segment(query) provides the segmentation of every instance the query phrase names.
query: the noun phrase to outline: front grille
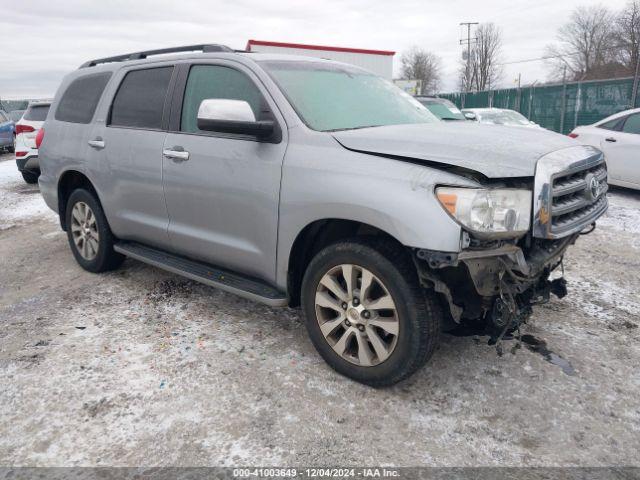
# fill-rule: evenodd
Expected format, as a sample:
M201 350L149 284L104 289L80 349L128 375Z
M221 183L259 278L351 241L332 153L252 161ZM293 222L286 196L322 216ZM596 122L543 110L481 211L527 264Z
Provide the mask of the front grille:
M585 229L604 213L608 205L606 195L608 189L606 164L602 152L590 146L575 146L556 151L541 158L537 163L534 191L534 216L533 233L535 237L551 239L561 238Z
M584 223L589 221L593 214L606 207L607 177L607 171L604 162L595 166L567 174L559 174L552 181L551 227L551 233L560 234ZM595 178L598 185L598 194L594 196L591 190L591 178Z

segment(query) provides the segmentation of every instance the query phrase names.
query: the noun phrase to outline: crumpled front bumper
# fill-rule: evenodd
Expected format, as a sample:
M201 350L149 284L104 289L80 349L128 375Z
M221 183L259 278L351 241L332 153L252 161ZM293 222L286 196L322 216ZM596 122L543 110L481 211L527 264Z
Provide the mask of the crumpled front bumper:
M501 245L496 248L465 250L459 253L446 253L423 250L416 251L416 263L423 286L433 288L447 301L453 320L458 323L465 320L477 321L484 320L495 327L493 332L509 328L515 328L531 314L531 306L548 301L552 292L561 298L567 293L564 279L549 280L550 275L560 264L566 251L581 234L577 233L558 240L531 239L527 247L509 243Z

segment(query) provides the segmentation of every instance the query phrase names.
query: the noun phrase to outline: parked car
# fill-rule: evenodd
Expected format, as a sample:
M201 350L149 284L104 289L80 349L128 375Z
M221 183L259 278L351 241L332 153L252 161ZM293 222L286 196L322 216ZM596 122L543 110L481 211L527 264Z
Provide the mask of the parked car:
M15 126L15 153L17 166L25 181L30 184L37 182L40 174L38 151L36 144L36 138L38 131L42 126L49 110L51 102L47 101L41 101L37 102L31 102L20 120Z
M9 116L14 123L17 123L22 117L25 111L26 110L14 110L9 112Z
M461 110L468 120L471 120L486 124L521 127L536 128L543 128L534 122L530 121L524 116L518 112L509 109L489 108L469 108Z
M14 138L13 134L14 128L14 123L6 112L0 109L0 152L4 151L13 152L13 143Z
M437 117L442 120L449 121L465 121L466 119L462 112L457 107L454 103L446 99L436 97L422 96L416 96L415 98L428 109Z
M271 306L302 306L309 335L320 355L338 372L372 386L389 385L409 376L426 362L435 350L442 325L469 323L482 327L496 343L528 318L533 305L566 293L563 278L550 281L550 273L561 264L564 253L607 209L605 164L600 150L545 130L509 129L438 121L423 105L386 80L356 67L324 59L238 52L217 44L149 51L90 61L63 79L39 138L42 175L39 182L44 201L58 214L76 262L91 273L116 269L127 256Z
M592 125L577 127L568 135L583 144L595 146L604 152L609 174L609 183L629 188L640 189L640 108L621 112L606 118Z

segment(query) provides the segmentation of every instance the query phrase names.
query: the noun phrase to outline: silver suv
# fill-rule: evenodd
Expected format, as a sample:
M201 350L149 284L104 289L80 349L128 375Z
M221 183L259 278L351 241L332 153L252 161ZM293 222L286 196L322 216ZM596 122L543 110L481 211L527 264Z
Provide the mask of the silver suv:
M372 386L390 385L410 375L427 361L437 346L440 331L465 324L481 329L495 343L516 330L530 315L532 305L566 293L564 279L549 280L568 247L606 211L606 168L602 152L552 132L437 120L425 107L387 81L355 67L321 59L233 51L220 45L201 45L132 54L90 61L64 79L55 97L41 137L41 191L48 205L57 212L75 258L86 271L101 272L118 267L127 256L271 306L301 306L312 342L320 354L338 372Z

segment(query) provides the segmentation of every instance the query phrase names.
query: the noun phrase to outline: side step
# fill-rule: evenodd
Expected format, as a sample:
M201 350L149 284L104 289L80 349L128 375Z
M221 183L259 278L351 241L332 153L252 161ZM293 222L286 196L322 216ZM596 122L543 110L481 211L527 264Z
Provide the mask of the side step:
M120 242L114 245L114 250L127 256L146 263L220 289L240 296L255 301L271 306L286 306L288 302L286 295L267 284L259 280L204 263L192 260L134 242Z

